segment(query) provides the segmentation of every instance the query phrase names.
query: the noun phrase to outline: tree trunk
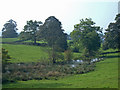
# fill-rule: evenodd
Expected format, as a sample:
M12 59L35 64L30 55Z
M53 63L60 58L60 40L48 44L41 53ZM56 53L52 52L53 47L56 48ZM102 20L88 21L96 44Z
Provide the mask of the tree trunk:
M56 58L55 60L56 55L55 54L54 45L52 45L52 58L53 64L56 63Z
M34 36L34 44L36 44L36 38Z

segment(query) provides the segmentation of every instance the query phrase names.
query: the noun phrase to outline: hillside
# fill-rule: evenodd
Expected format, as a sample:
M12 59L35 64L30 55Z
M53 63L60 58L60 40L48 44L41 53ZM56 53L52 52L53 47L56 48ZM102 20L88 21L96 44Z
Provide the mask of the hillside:
M3 88L118 88L118 59L117 57L115 58L107 58L102 61L96 63L95 71L90 72L88 73L75 75L67 77L61 78L60 78L57 80L35 80L23 81L19 81L16 83L11 83L5 84L4 83ZM114 55L119 55L117 54L111 54Z

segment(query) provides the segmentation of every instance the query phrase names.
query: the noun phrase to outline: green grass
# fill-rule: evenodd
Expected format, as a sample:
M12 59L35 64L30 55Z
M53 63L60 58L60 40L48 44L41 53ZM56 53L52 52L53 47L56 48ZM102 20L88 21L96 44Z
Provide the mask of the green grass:
M48 42L42 41L36 41L36 43L46 43ZM23 41L26 42L34 42L31 40L26 40L28 41Z
M17 38L2 38L2 42L12 42L20 40Z
M107 50L103 50L103 52L111 52L118 51L118 49L109 49Z
M3 88L118 88L118 58L107 58L103 61L99 61L101 62L96 63L95 71L90 72L85 74L80 74L66 77L62 78L60 78L57 80L35 80L23 81L19 81L15 83L13 83L3 84Z
M17 45L7 44L3 44L2 47L8 50L10 56L12 57L11 62L14 62L12 63L17 62L36 62L42 60L40 59L48 58L48 53L47 55L46 47L35 46L23 45Z
M2 44L2 47L6 49L6 51L7 49L9 53L8 53L12 58L10 62L14 63L25 62L37 62L48 58L48 53L47 49L46 51L47 47L34 46L26 45L20 45L6 44ZM81 54L82 53L73 53L73 60L75 58L79 58Z
M82 53L75 53L74 51L73 55L73 59L75 59L75 60L80 58L82 55Z
M72 41L74 40L67 40L67 44L68 43Z
M2 42L12 42L20 40L19 38L2 38ZM40 40L42 41L35 41L38 43L47 43L47 42ZM28 40L26 41L22 41L25 42L34 42L32 40Z
M82 74L74 75L62 78L58 77L60 78L57 80L35 80L23 81L19 81L15 83L11 83L3 84L3 88L118 88L118 59L117 57L114 57L110 58L105 58L104 61L103 61L96 63L95 71L90 72L85 74ZM35 62L40 61L45 59L43 58L48 58L48 56L47 52L46 47L35 46L23 45L18 45L6 44L2 44L3 48L7 49L9 53L12 57L11 62L15 63L18 62ZM106 56L116 56L119 54L117 53L113 54L113 53L109 54L104 55ZM73 53L74 57L80 57L78 56L82 54L80 53ZM117 50L110 49L103 52L111 52L115 51ZM13 40L13 37L10 41L10 39L7 41L7 38L6 41L4 42L15 41L15 37ZM16 40L17 42L17 39Z

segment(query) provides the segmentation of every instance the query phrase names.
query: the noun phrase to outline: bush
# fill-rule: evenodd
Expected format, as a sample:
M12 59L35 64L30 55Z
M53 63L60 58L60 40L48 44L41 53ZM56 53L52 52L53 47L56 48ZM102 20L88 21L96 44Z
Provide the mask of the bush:
M5 72L5 68L8 63L9 59L11 59L10 55L8 55L8 51L3 48L2 49L2 72Z
M61 75L60 72L56 71L49 71L47 74L47 76L52 76L57 77Z
M48 49L48 53L50 61L54 64L55 62L56 64L56 60L62 59L63 61L64 57L63 54L60 52L58 52L53 49L49 50Z
M67 62L71 61L73 57L73 52L72 54L71 50L66 50L64 53L64 60Z
M7 65L6 68L6 72L3 73L3 83L9 82L13 82L18 80L22 80L23 81L36 79L37 80L48 79L46 80L53 79L57 79L55 78L60 77L71 74L79 74L88 72L94 70L95 63L87 64L89 63L84 63L80 65L78 65L75 67L71 67L71 65L67 64L62 65L60 64L44 64L39 62L39 63L37 62L33 62L35 63L28 63L20 64L20 65L16 63L12 63ZM61 62L62 60L59 61L58 59L58 62Z
M60 59L59 59L55 61L57 62L56 63L60 64L64 64L64 60Z

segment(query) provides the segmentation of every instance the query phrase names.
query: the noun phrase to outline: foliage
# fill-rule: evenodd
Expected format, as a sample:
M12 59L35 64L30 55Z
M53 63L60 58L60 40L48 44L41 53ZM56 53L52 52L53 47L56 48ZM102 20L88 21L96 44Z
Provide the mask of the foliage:
M71 50L68 50L64 51L64 60L68 62L72 60L73 56L73 54Z
M49 57L49 58L52 62L54 64L55 63L62 63L64 58L64 57L61 52L58 52L53 49L55 48L50 48L52 49L47 50ZM60 61L61 62L59 62L59 61Z
M23 30L20 34L20 38L23 39L30 39L34 41L34 45L35 43L36 45L37 33L39 27L42 23L43 22L39 21L34 20L36 21L31 20L29 21L27 21L27 23L24 27L24 32Z
M61 22L53 16L48 17L45 21L45 22L41 27L40 25L40 29L38 33L38 37L46 41L47 41L48 45L52 48L50 52L49 53L49 58L53 61L51 62L56 63L56 61L59 55L58 53L59 51L63 51L67 49L67 34L64 33L63 31L64 31L61 26Z
M41 26L39 31L38 34L39 36L40 34L39 38L41 38L47 41L49 46L50 46L55 49L56 46L58 50L58 48L59 48L63 50L67 49L67 34L64 33L63 31L64 31L61 26L61 22L53 16L48 17L45 21L45 23Z
M21 31L18 38L22 40L29 40L31 37L32 36L28 33L23 32L25 31Z
M14 38L18 36L17 32L15 32L19 29L16 28L17 26L16 22L14 20L10 19L10 20L6 22L8 23L5 23L3 28L2 31L2 37L5 38Z
M8 51L3 48L2 49L2 72L5 72L5 68L8 63L8 60L11 59L10 55L8 55Z
M100 47L101 43L101 39L100 38L99 33L102 33L101 29L102 30L101 28L100 30L100 27L93 25L95 24L90 17L90 19L88 19L86 18L85 20L81 19L79 24L77 24L74 26L74 30L71 32L71 36L74 42L75 43L79 45L80 48L81 46L84 50L84 56L90 58L88 57L94 56Z
M8 72L3 73L4 76L3 80L4 78L4 82L6 82L5 80L7 76L7 80L10 81L12 80L13 82L16 81L22 81L33 80L33 79L37 80L48 79L46 80L53 79L58 79L56 78L63 76L61 77L71 74L78 74L85 73L91 71L95 70L94 69L95 64L94 66L94 64L88 65L86 64L80 65L77 67L70 67L70 65L60 65L50 64L34 63L14 63L7 65L6 71ZM15 67L17 68L14 68Z
M120 49L120 41L119 43L120 39L120 14L119 14L115 16L117 17L115 18L116 22L114 23L110 23L107 29L106 30L104 38L105 38L103 45L103 49L106 49L104 50L112 48L113 49L118 49L116 48Z

